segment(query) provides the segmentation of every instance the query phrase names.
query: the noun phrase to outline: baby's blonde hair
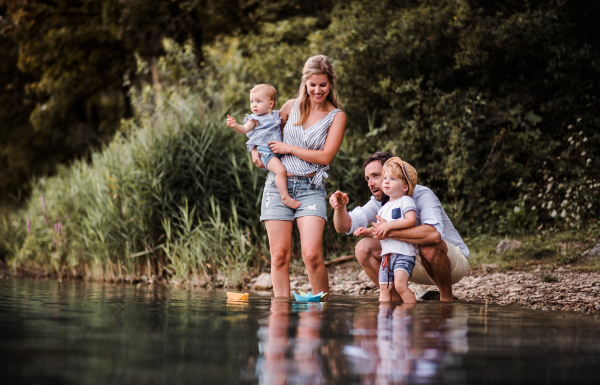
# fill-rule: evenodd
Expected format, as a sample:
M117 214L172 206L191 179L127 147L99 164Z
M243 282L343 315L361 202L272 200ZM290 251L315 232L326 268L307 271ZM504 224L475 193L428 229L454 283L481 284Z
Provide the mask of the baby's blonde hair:
M250 93L261 90L264 90L269 98L276 104L277 102L277 93L276 89L272 86L268 84L258 84L253 87L250 91Z

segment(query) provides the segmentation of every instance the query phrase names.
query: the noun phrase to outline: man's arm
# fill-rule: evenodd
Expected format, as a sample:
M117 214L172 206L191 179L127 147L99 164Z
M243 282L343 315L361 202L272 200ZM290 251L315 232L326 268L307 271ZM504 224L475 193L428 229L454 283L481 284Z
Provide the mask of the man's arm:
M347 194L343 193L338 190L330 196L329 200L330 204L334 209L334 213L333 217L334 227L338 233L347 233L350 231L352 224L351 217L347 211L346 207L349 201Z
M373 236L380 239L386 238L392 231L397 230L405 229L414 227L416 222L416 213L413 209L405 213L405 218L401 220L397 220L389 222L382 223L374 229Z
M421 245L436 244L441 241L441 234L436 229L436 228L430 225L422 225L411 228L400 230L393 230L388 232L386 238L392 238L397 240ZM382 224L386 222L382 217L376 216L380 223L372 224L375 229Z

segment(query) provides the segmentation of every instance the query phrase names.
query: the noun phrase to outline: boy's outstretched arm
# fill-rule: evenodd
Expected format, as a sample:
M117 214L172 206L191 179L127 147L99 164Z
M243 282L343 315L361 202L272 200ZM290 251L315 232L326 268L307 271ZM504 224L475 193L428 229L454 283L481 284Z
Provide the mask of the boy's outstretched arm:
M258 122L255 120L248 120L245 125L241 125L236 122L235 118L231 117L232 116L227 115L227 126L233 128L238 132L242 134L246 134L252 130L257 124Z
M405 229L414 227L416 223L416 213L413 209L405 213L404 218L405 219L382 223L381 219L378 215L376 219L380 220L380 223L374 224L373 229L373 234L375 238L381 239L385 238L389 231Z

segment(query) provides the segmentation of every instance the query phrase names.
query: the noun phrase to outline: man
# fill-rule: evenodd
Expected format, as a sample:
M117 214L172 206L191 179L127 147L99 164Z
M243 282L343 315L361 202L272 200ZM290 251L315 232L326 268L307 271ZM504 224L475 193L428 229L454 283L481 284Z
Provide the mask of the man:
M440 292L440 301L452 302L453 298L451 285L459 281L465 275L468 268L469 250L447 216L438 198L429 188L417 184L413 196L417 210L417 220L414 228L390 231L387 236L398 240L412 243L417 245L419 253L416 258L413 274L410 280L414 283L437 286ZM374 227L379 226L375 221L384 222L377 214L382 205L388 200L382 191L382 166L392 155L386 152L376 152L365 160L364 164L366 181L373 195L368 203L349 212L345 209L350 200L345 192L337 191L330 196L330 203L334 210L334 225L337 232L351 234L359 227L366 227L372 223ZM381 261L381 247L379 238L364 238L356 246L355 253L359 263L374 283L378 284L378 272ZM393 290L392 300L399 301L401 297Z

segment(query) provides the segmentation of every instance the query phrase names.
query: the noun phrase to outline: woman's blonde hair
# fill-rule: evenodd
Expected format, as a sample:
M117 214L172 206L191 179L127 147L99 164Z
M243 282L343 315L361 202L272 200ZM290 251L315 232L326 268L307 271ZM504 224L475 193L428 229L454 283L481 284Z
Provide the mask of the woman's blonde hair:
M341 104L336 87L336 76L332 65L328 57L324 55L316 55L307 60L302 71L302 77L297 98L300 112L300 120L294 125L303 125L306 121L309 115L310 101L307 90L306 83L309 78L313 75L326 75L330 84L330 89L326 99L336 108L341 108Z

